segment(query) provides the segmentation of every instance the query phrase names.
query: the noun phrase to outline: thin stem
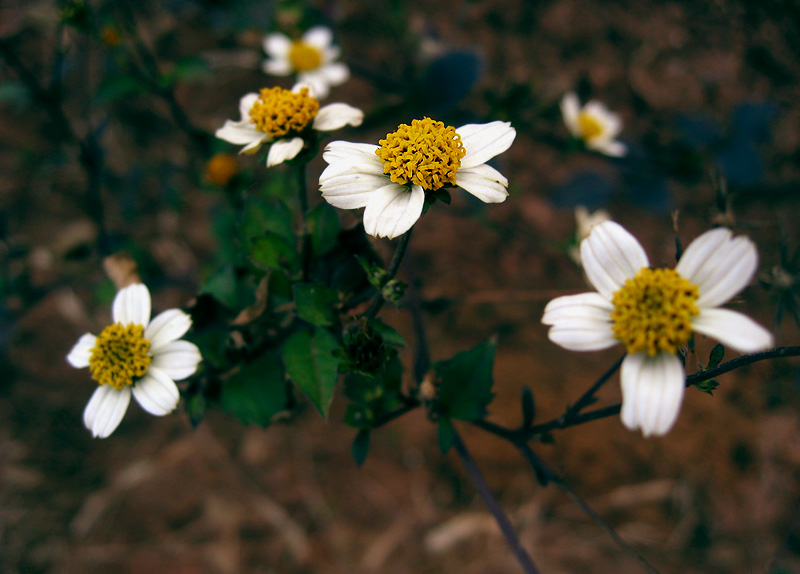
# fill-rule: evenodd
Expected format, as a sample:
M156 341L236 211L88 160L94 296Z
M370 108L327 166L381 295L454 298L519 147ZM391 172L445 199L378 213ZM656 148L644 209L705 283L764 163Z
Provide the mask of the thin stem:
M497 522L513 553L527 574L538 574L539 571L529 555L522 545L509 519L493 495L479 468L471 456L457 431L453 427L453 444L465 467L482 498Z
M580 413L581 410L593 402L595 393L607 382L620 367L626 355L623 355L570 407L566 411L564 416L568 420Z
M421 404L416 398L409 397L404 405L396 409L385 414L373 424L372 429L378 428L387 424L394 420L419 407Z
M298 185L298 196L300 205L301 223L301 254L303 281L308 281L310 272L311 254L311 238L308 227L308 212L309 208L307 190L306 163L298 163L295 168Z
M413 227L401 237L400 242L394 255L389 268L382 284L384 286L394 279L398 271L407 249L413 229ZM385 301L382 291L379 290L373 303L365 315L369 319L375 318L383 306Z
M553 482L564 492L605 532L624 551L641 565L645 571L651 574L660 574L655 568L631 546L606 522L589 506L587 502L580 497L565 480L546 465L542 461L531 449L528 444L524 442L516 445L525 459L531 466L537 475L545 477L549 482Z

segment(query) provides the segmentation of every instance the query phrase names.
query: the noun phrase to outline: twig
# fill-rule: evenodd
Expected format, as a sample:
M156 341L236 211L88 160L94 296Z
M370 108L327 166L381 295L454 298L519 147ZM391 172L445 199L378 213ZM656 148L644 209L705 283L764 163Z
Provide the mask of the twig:
M413 229L413 227L401 237L400 242L394 255L389 268L382 284L382 287L388 284L396 276L407 249ZM365 315L366 318L371 319L375 318L383 306L385 302L382 290L379 290L375 299Z
M497 522L513 553L527 574L538 574L539 571L529 555L522 545L509 519L493 495L480 470L469 453L458 432L453 427L453 444L473 482L482 498Z
M300 205L301 223L301 250L302 272L303 281L308 281L310 272L311 252L311 238L308 227L308 208L309 210L306 171L306 162L296 164L295 168L298 185L298 196Z

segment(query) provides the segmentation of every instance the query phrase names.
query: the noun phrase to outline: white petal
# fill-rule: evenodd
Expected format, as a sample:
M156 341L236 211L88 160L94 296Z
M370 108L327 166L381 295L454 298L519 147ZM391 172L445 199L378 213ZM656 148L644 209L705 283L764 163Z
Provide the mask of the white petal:
M171 412L176 408L180 396L179 391L174 381L157 368L150 366L146 375L133 385L133 393L134 397L144 410L155 416L162 416Z
M275 59L286 59L292 44L291 40L285 35L281 33L273 33L266 35L263 41L263 47L266 54Z
M240 113L240 123L250 123L250 111L256 102L260 98L260 94L251 92L247 94L240 99L239 109Z
M645 353L635 353L626 357L622 364L620 373L623 399L621 418L624 425L632 430L640 429L645 437L653 435L662 435L667 433L675 423L681 406L685 385L685 377L682 363L676 355L667 353L660 353L652 358Z
M612 221L606 221L593 228L589 236L581 242L581 260L585 271L591 283L604 297L609 298L629 279L633 277L643 268L649 265L647 256L639 242L627 231L620 225Z
M304 140L298 136L289 140L278 140L271 144L267 159L266 166L271 167L292 159L297 156L303 148L304 144Z
M235 122L230 120L226 120L225 124L215 132L215 137L236 145L250 145L256 142L260 142L269 136L257 130L254 124L247 122Z
M587 147L611 157L624 157L627 153L627 149L626 145L615 140L601 139L596 138L586 142Z
M460 136L465 149L465 154L461 161L461 169L473 167L483 164L492 158L508 149L514 141L516 134L515 129L511 127L510 123L499 121L495 121L485 124L468 124L455 129Z
M163 347L169 343L177 340L185 334L191 326L192 322L191 317L187 314L179 309L171 309L163 312L154 318L144 331L144 338L150 341L150 354L154 356L158 354Z
M177 340L160 347L157 354L154 354L150 367L154 367L161 371L167 376L176 381L182 380L194 374L202 358L201 354L197 346L188 341L181 340Z
M344 127L345 125L358 126L363 122L364 114L361 110L343 103L334 103L323 107L319 111L313 122L313 129L320 131L330 131Z
M327 163L332 164L337 161L345 159L355 159L371 161L377 160L379 163L380 160L375 153L379 146L371 144L355 143L339 140L328 143L323 154L323 158Z
M456 177L456 185L460 187L485 203L500 203L506 200L509 195L507 189L508 182L506 178L491 166L483 164L472 168L462 168L458 170Z
M366 156L341 159L335 161L325 168L320 176L320 183L324 184L330 180L338 179L348 175L363 174L374 176L379 176L388 180L388 175L384 174L384 166L380 159L373 155L372 157Z
M288 59L279 59L277 60L264 60L262 64L262 69L266 74L278 76L285 76L289 75L294 71Z
M120 290L117 294L114 301L112 310L114 322L126 325L133 324L145 326L149 323L151 308L151 300L149 291L145 285L141 284L134 284Z
M324 74L320 73L319 69L298 73L298 79L300 82L309 86L312 93L316 99L321 100L326 98L330 94L329 83Z
M327 178L320 188L323 198L335 207L342 209L355 209L367 206L373 192L387 185L390 181L387 176L356 173Z
M757 268L758 258L755 246L748 238L741 236L733 238L729 230L722 228L706 232L691 243L682 256L676 268L679 274L698 286L700 295L696 303L701 307L714 307L727 301L743 289L750 281Z
M332 43L333 35L331 30L324 26L315 26L308 30L302 37L303 42L305 42L315 47L324 52Z
M711 337L718 340L725 345L742 352L749 353L765 350L774 346L774 341L770 332L766 329L745 315L729 309L701 309L701 313L692 319L692 328L697 332Z
M89 361L91 354L96 342L96 338L92 333L87 333L82 335L78 342L75 344L67 357L67 361L75 368L84 368L89 366Z
M328 64L319 69L319 73L323 75L330 86L337 86L342 84L348 80L350 75L349 68L343 63L338 62Z
M552 342L568 350L583 351L588 351L605 349L613 346L619 342L614 338L610 315L613 310L613 305L598 293L585 293L577 295L560 297L549 302L544 311L542 323L551 326L547 335Z
M129 405L131 393L129 386L119 390L107 385L101 385L95 391L85 409L83 417L86 428L90 430L95 438L106 438L115 430L121 421Z
M423 189L417 185L409 187L391 183L375 191L371 194L364 213L364 226L367 233L374 236L392 238L400 236L409 230L419 218L422 212L425 196Z
M579 126L578 119L580 112L580 103L577 95L573 92L568 92L562 99L560 105L562 114L565 124L572 135L576 137L581 137L581 131Z

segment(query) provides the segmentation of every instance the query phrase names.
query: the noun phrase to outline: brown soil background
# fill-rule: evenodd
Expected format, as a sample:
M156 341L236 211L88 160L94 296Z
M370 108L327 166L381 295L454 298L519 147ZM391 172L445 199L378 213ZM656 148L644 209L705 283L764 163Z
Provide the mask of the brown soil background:
M11 573L124 573L217 574L254 573L512 573L521 571L455 454L440 455L433 426L418 411L374 433L369 459L359 470L349 454L354 431L343 424L344 398L337 394L329 422L310 410L267 429L244 426L216 410L194 431L183 413L157 420L133 405L117 431L107 441L92 440L80 417L93 388L85 373L70 368L63 358L83 331L97 332L109 320L108 300L94 294L104 278L98 258L66 259L64 254L95 237L96 230L80 209L85 180L71 148L50 141L43 111L2 106L0 110L0 199L9 225L4 247L8 273L24 277L30 291L7 299L7 365L0 390L0 570ZM792 2L600 2L556 0L548 2L410 2L404 6L414 33L435 33L440 48L478 47L486 73L463 107L485 112L484 90L504 91L513 83L530 84L543 101L555 102L583 76L599 97L624 116L626 141L669 139L675 116L697 111L724 124L738 103L769 99L781 112L762 151L766 167L764 186L798 188L798 7ZM631 544L663 573L800 572L800 437L797 360L759 363L724 376L714 397L689 389L678 423L666 437L646 440L624 428L616 417L556 433L554 445L533 444L535 450ZM558 121L541 127L533 109L511 150L499 158L498 167L511 181L509 201L480 209L456 192L451 208L439 204L416 226L407 267L420 280L423 299L445 297L458 303L425 319L433 359L442 359L498 333L495 398L490 419L511 426L518 424L521 386L533 387L541 422L559 415L620 353L571 354L550 344L539 321L544 304L554 296L586 289L580 273L556 246L574 232L572 210L553 206L547 193L582 168L608 169L606 160L579 153L568 157L538 137L544 129L566 135ZM151 285L156 311L187 304L214 248L207 229L218 195L193 185L185 138L165 119L149 143L136 140L112 123L103 137L109 167L123 174L140 165L142 175L136 195L105 191L109 229L133 237L161 279ZM465 439L542 573L635 573L643 570L554 486L541 488L513 447L464 425ZM145 40L172 30L166 52L203 54L213 62L212 75L179 88L177 96L196 126L211 132L235 114L240 95L272 82L257 71L260 31L241 34L235 48L220 48L213 33L146 3L149 17L140 21ZM347 0L316 5L334 21L345 61L393 72L395 46L379 24L381 8ZM734 207L736 226L757 241L765 273L778 263L779 224L791 249L798 249L798 193L764 197L750 196ZM670 215L644 212L617 198L608 206L615 218L638 235L654 263L669 264L675 253ZM711 176L691 186L670 181L685 245L717 217ZM48 2L1 6L3 35L56 17ZM754 284L731 304L769 326L773 320L774 293ZM330 97L371 110L377 89L358 74ZM414 341L408 314L388 308L381 315ZM787 319L776 333L780 345L798 344L797 328ZM600 406L619 401L617 377L599 392ZM37 71L47 70L35 51L40 38L30 37L23 44ZM381 124L352 137L374 142L387 131ZM375 242L382 255L391 256L392 244ZM701 340L698 356L703 360L712 344ZM633 113L637 100L649 108L646 116ZM407 365L413 361L413 342L402 355ZM67 103L81 102L82 92L76 89ZM120 206L132 201L135 220Z

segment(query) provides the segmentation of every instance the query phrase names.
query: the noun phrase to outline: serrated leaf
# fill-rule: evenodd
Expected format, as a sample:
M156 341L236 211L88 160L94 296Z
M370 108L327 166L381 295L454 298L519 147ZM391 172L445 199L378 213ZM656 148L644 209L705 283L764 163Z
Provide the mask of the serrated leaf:
M282 363L276 353L265 353L252 362L244 365L241 369L224 382L221 391L220 401L223 409L233 414L244 423L252 423L264 426L268 426L274 416L285 409L287 400L286 393L286 383Z
M720 343L717 343L712 349L709 356L709 361L707 369L713 368L719 365L724 358L725 350L724 346Z
M334 307L339 301L338 293L335 291L323 285L317 284L296 284L294 287L294 295L298 316L304 320L314 325L321 326L327 326L333 324L336 315Z
M438 428L438 432L437 436L440 449L443 455L446 455L452 447L455 441L455 433L450 419L446 418L439 419Z
M268 232L268 233L253 240L250 255L254 264L263 269L272 269L291 268L295 266L297 261L297 255L295 249L287 243L285 239L276 233Z
M332 354L340 347L334 336L324 329L317 329L313 331L297 331L288 338L283 348L283 354L288 374L294 384L306 394L323 417L327 417L338 376L338 369L339 359Z
M324 255L332 250L336 246L338 234L340 229L338 217L335 209L326 203L320 203L309 212L308 217L308 230L311 235L312 247L315 255L320 256Z
M471 350L458 353L451 359L434 364L434 369L438 383L438 402L445 415L451 418L468 421L483 418L487 413L487 407L493 397L491 390L493 385L492 371L495 353L495 343L491 340L483 343Z
M366 429L362 429L357 434L352 444L352 455L358 467L362 466L368 454L370 446L370 431Z

